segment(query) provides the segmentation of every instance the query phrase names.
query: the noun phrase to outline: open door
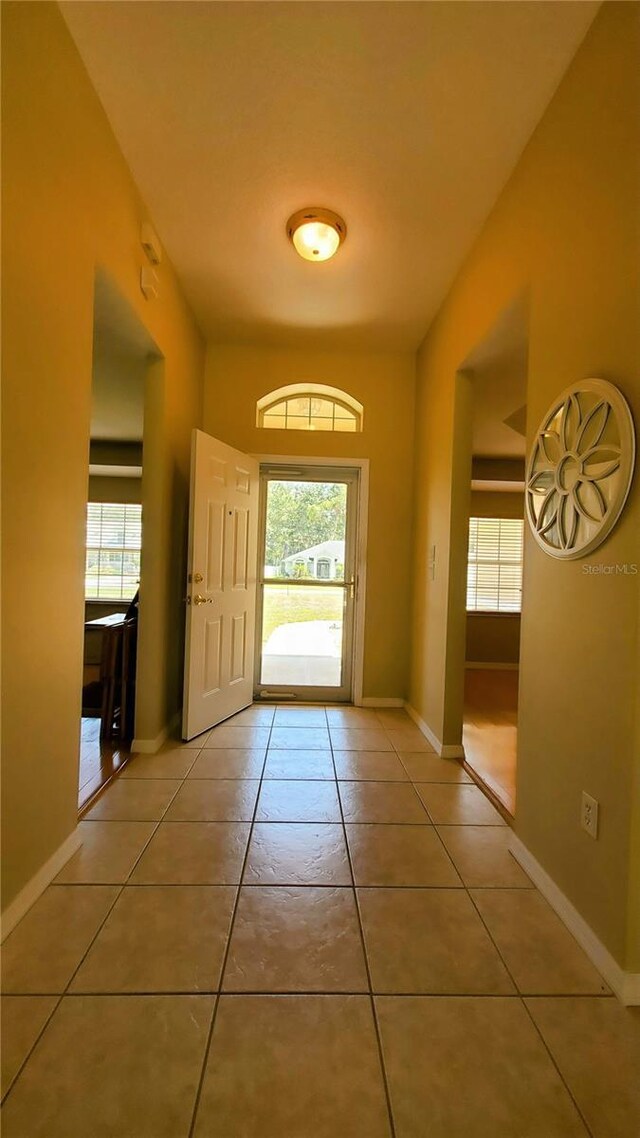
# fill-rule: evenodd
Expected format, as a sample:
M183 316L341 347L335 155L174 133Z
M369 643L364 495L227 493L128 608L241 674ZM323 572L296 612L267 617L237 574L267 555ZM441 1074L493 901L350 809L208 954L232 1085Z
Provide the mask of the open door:
M257 461L199 430L194 430L192 436L188 577L186 604L185 668L182 736L187 741L250 704L252 700L256 589L259 471Z

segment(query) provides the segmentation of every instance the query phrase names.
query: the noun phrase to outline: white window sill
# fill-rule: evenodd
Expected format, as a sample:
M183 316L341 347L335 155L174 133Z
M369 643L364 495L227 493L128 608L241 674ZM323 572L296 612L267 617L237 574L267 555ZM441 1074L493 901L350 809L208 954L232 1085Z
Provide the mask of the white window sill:
M486 616L495 617L521 617L521 610L514 611L498 610L472 610L466 609L467 616L480 617Z

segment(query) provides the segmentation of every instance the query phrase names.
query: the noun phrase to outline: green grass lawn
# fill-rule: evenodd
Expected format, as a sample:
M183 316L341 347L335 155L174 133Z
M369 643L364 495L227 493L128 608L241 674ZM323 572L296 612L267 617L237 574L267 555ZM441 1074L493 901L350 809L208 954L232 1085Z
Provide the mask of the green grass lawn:
M342 621L344 593L343 588L318 587L266 585L264 589L263 624L262 643L265 644L274 630L281 625L285 624L309 621Z

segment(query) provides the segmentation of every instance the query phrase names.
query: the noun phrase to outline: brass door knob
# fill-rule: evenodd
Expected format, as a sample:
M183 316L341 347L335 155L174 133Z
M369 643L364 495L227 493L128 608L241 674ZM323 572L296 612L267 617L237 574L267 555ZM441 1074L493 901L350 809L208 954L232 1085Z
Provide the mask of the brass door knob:
M202 594L197 594L193 597L192 602L195 605L200 605L208 603L212 603L212 600L201 595Z

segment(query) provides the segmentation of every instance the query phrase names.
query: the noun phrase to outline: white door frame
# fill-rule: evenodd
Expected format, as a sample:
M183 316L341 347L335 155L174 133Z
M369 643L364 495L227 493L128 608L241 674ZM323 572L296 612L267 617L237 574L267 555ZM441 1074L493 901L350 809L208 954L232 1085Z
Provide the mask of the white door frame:
M251 455L262 465L305 467L336 467L357 469L359 473L357 499L357 529L355 542L356 590L354 610L353 649L353 703L357 706L363 706L365 615L366 601L366 581L369 490L369 470L370 462L368 458L331 457L323 456L260 454ZM263 554L259 546L258 559Z
M344 703L353 699L354 689L353 671L354 655L355 602L357 590L357 530L360 469L353 467L318 467L299 463L295 465L270 463L257 467L260 471L260 515L258 545L262 551L266 546L268 499L268 489L271 482L287 481L297 485L300 480L309 485L325 480L336 485L343 484L346 491L345 546L343 579L338 581L310 579L295 582L304 589L307 584L313 593L326 588L333 590L337 584L343 591L340 683L335 687L331 684L297 683L293 680L287 683L264 683L262 679L263 653L256 651L254 661L254 699L301 699L308 701ZM256 645L261 643L266 590L272 582L264 579L263 566L259 565L258 580L259 584L256 608ZM279 579L282 584L282 573Z

